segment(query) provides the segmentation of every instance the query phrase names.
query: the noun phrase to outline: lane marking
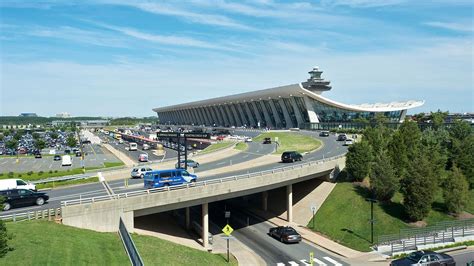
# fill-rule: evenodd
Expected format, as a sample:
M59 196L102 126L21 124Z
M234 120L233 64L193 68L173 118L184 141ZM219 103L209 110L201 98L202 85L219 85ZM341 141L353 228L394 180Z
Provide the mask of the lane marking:
M305 259L301 259L303 260L299 260L306 266L311 266L311 264L306 262L306 260Z
M283 263L277 263L277 266L285 266L287 264Z
M336 266L342 266L342 264L336 261L329 257L323 257L323 258L332 263Z
M221 163L216 163L216 165L221 165L226 163L228 162L219 162Z
M289 261L288 263L292 266L299 266L299 264L293 261Z
M320 266L326 266L327 264L321 261L316 258L312 258L314 259L312 260Z

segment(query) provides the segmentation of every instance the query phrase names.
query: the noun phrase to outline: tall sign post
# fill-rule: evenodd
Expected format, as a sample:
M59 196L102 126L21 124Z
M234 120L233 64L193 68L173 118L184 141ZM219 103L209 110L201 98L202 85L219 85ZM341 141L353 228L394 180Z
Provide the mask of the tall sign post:
M377 200L373 198L367 198L366 200L370 202L371 204L371 217L370 221L371 225L371 242L373 245L374 241L374 225L375 221L374 217L373 208L374 203L377 203Z
M226 235L225 239L227 240L227 262L229 262L229 240L232 238L231 233L233 232L233 228L228 224L222 229L222 232Z
M191 132L187 133L173 132L157 132L157 138L175 138L177 141L177 150L178 168L181 168L181 139L184 138L184 169L187 169L187 140L188 138L205 139L210 139L210 134L208 133L195 133Z

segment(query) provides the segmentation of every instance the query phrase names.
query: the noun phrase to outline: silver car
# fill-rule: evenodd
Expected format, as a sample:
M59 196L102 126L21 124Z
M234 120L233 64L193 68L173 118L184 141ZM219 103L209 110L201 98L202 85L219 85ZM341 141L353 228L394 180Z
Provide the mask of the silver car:
M452 266L456 265L454 259L450 256L442 253L438 253L433 251L417 251L411 253L405 258L395 260L391 262L390 266L409 266L413 265L434 266L443 265L448 266Z
M143 178L145 173L150 171L154 171L151 168L147 167L141 167L139 168L133 168L131 173L131 177L134 178Z

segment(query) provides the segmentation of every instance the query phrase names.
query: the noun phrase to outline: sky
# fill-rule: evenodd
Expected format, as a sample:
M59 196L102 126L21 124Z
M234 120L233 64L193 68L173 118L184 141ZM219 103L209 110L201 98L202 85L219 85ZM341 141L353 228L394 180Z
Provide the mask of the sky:
M454 112L474 112L473 2L469 0L335 0L293 1L259 0L240 1L206 0L171 1L97 0L69 1L19 1L1 0L0 8L0 116L15 115L24 112L34 112L42 116L52 116L65 111L75 116L154 116L153 108L297 83L305 81L312 67L317 66L324 71L323 77L331 81L332 90L323 94L330 99L349 104L355 104L415 100L425 100L424 106L409 111L414 113L440 110Z

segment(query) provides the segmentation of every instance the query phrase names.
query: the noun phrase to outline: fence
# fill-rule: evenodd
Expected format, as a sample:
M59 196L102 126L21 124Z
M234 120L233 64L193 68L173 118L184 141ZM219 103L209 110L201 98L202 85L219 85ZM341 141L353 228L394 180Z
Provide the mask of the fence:
M61 218L60 217L61 213L61 209L59 208L55 208L57 209L48 209L36 211L30 211L22 213L16 213L8 215L4 215L0 216L0 220L14 222L29 220L44 219L48 218L48 220Z
M132 265L135 266L140 266L144 265L143 261L131 237L130 236L126 227L122 220L120 216L119 223L119 234L121 238L128 256Z
M423 228L409 229L400 229L399 234L391 235L383 235L378 237L377 248L379 250L385 246L390 248L390 254L397 252L403 252L409 250L416 250L418 246L422 245L435 244L450 242L454 242L456 237L474 236L474 219L467 219L469 220L451 221L440 222L435 225Z
M103 201L132 197L139 196L167 191L182 189L188 189L192 187L206 186L208 185L240 180L254 177L261 176L268 174L272 174L311 166L331 161L336 160L345 156L345 154L332 157L304 163L291 166L283 167L257 172L227 177L202 181L197 182L165 187L151 189L134 191L112 195L100 196L89 198L84 198L66 201L61 201L61 206L65 206L86 204Z

